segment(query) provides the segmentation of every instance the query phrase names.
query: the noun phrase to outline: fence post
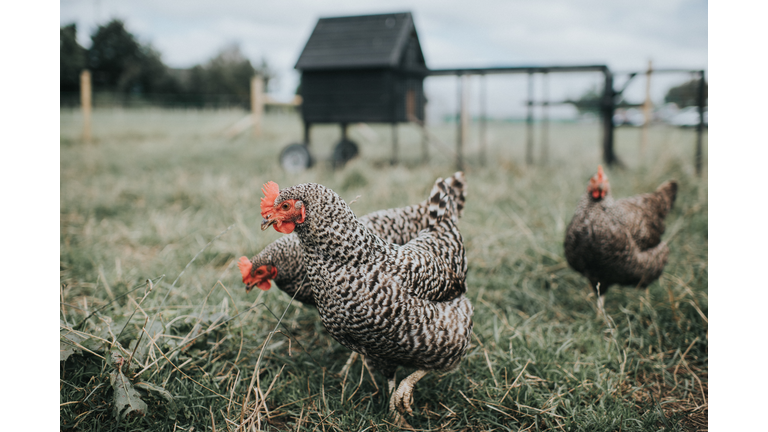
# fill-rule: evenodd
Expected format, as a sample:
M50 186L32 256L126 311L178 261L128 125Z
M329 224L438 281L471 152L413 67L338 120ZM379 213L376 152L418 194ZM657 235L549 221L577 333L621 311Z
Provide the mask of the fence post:
M529 71L528 74L528 96L527 105L526 128L526 134L527 140L525 157L527 165L533 165L533 102L533 72Z
M481 111L480 116L480 163L483 167L486 165L487 131L487 97L486 93L487 89L487 79L485 74L481 74L480 79L481 83L480 100L480 107Z
M463 170L463 146L465 139L466 132L465 128L466 112L465 89L465 76L462 74L457 75L458 91L458 105L459 111L457 121L457 170Z
M252 77L251 84L251 107L253 119L253 124L252 133L255 138L261 135L262 123L262 119L264 107L263 82L261 75L257 74Z
M549 129L550 125L549 118L549 78L548 71L545 71L542 75L542 85L543 89L542 94L542 109L541 144L541 162L543 166L548 163L549 151Z
M91 88L91 75L89 70L85 69L80 73L81 101L81 107L83 115L83 142L90 145L92 137L91 130L92 91Z
M652 106L651 97L651 85L652 65L652 61L649 59L646 77L645 101L643 105L644 122L641 134L641 147L640 149L641 155L645 155L648 143L648 130L651 120L651 110Z
M606 68L603 72L605 77L604 92L601 105L603 128L603 160L606 165L611 166L618 161L613 149L614 139L614 132L613 117L615 109L615 92L613 88L613 76L610 70Z
M421 139L422 155L422 163L426 163L429 162L429 148L428 150L429 139L426 127L426 121L427 119L425 114L423 121L419 123L421 129L422 141ZM426 113L426 105L424 109Z
M697 137L696 144L695 163L696 175L701 177L702 167L702 149L703 129L704 117L703 119L704 97L705 80L704 73L704 69L699 72L700 77L697 94L699 121L697 128Z

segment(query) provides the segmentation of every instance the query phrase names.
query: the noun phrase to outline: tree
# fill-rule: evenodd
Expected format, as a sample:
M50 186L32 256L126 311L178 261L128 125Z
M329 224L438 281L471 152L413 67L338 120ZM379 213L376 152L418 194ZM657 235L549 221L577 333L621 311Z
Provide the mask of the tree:
M92 72L92 77L94 89L114 91L125 94L130 93L155 93L165 90L174 85L166 67L162 62L159 53L150 46L140 44L132 34L126 30L123 22L119 20L113 20L103 26L99 26L92 36L92 47L88 50L87 63Z
M259 69L254 68L251 63L242 53L238 44L232 44L225 47L213 58L204 64L195 66L186 73L176 72L182 79L187 102L203 105L207 103L240 105L246 108L250 106L250 85L252 77L258 72L263 77L265 89L273 75L264 59Z
M78 92L80 87L80 73L85 68L86 62L86 50L76 41L76 25L73 23L60 28L60 92Z
M668 91L664 99L665 103L673 102L680 108L691 106L698 106L699 78L694 78L687 82L672 88ZM705 79L704 88L704 105L707 106L708 92L708 84Z
M588 90L577 100L568 99L564 102L574 105L581 114L589 113L600 114L603 95L602 91L598 91L597 86L593 86Z

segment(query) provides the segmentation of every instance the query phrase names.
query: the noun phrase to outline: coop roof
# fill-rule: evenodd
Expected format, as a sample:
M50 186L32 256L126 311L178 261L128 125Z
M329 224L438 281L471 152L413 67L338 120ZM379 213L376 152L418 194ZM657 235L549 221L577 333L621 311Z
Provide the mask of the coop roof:
M401 60L403 51L407 46L411 33L415 37L418 56L423 64L423 56L416 34L411 12L402 12L373 15L323 18L319 19L294 68L303 70L371 68L385 67L396 68Z

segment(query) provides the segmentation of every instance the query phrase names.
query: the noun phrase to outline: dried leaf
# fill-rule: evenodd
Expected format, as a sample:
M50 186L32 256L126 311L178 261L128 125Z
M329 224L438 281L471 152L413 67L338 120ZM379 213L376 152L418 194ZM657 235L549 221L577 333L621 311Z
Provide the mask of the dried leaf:
M115 401L114 406L114 414L116 418L125 419L126 416L132 413L143 416L147 410L147 404L141 399L140 395L125 375L121 371L117 370L110 373L110 381L113 388Z
M82 350L74 344L80 344L88 338L85 337L70 331L62 330L60 333L60 361L64 361L68 358L73 354L78 353L82 353Z
M150 391L158 394L162 397L168 402L170 411L174 414L176 410L176 406L175 401L172 395L168 391L161 387L150 383L144 382L135 383L135 387L146 391Z

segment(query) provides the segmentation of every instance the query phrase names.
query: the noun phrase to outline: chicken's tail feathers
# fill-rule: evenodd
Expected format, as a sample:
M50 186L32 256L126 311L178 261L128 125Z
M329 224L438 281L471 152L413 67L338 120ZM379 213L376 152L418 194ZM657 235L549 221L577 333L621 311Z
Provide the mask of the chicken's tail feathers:
M452 195L448 191L448 187L442 178L438 178L435 183L432 189L428 200L429 224L430 227L437 225L443 218L448 217L452 218L455 223L457 220L457 208L456 203Z
M671 210L675 202L678 189L678 184L676 180L669 180L664 183L657 188L656 193L657 196L661 197L664 206L663 213L665 215Z
M458 171L451 176L445 179L445 183L456 204L456 213L458 217L462 216L466 198L466 181L464 173L462 171Z

